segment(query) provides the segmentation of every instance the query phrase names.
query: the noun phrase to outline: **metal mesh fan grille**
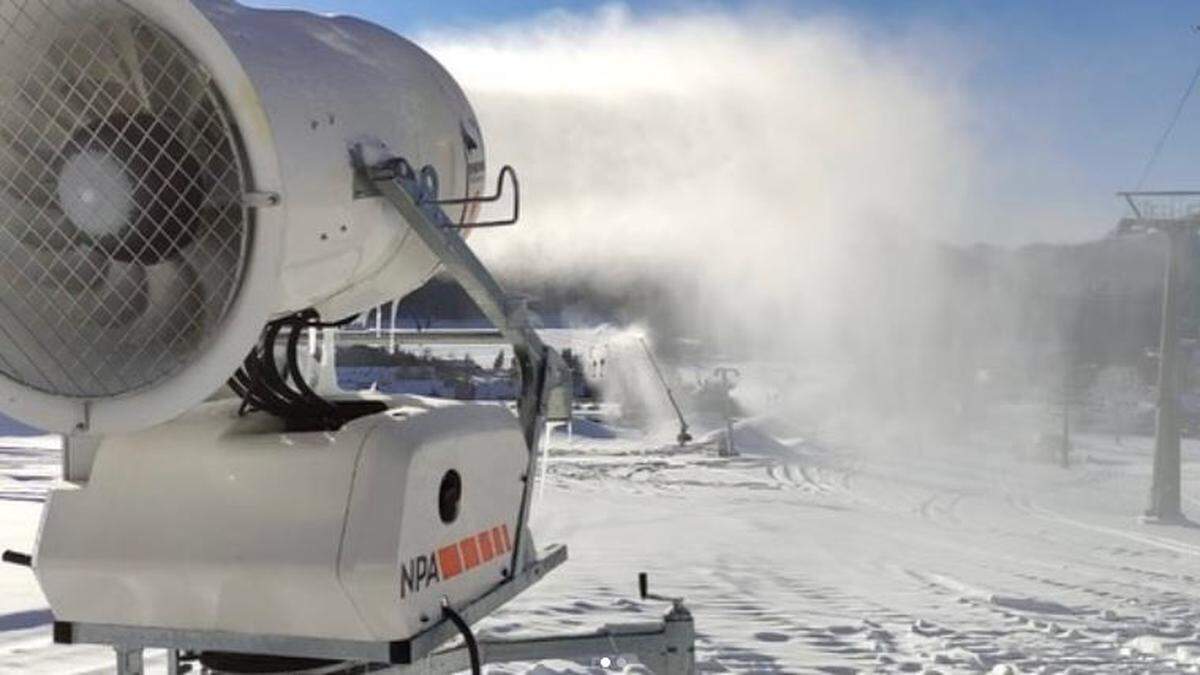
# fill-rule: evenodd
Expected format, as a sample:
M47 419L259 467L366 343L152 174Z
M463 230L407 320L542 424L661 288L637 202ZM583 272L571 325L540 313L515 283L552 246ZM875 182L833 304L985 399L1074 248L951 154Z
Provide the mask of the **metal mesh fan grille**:
M29 386L58 395L92 398L111 396L150 386L175 372L197 354L216 333L237 291L250 237L249 217L242 198L246 185L238 142L211 77L177 41L118 0L0 0L0 372Z

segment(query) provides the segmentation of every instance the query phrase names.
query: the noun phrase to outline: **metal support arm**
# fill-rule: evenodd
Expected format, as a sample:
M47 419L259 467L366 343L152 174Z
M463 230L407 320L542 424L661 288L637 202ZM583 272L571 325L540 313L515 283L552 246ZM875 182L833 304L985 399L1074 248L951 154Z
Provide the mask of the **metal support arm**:
M547 347L532 326L524 303L512 301L496 280L467 245L453 220L441 208L437 173L432 166L424 166L418 174L405 158L392 158L373 165L367 164L362 146L353 149L351 155L361 183L365 183L396 209L411 229L437 258L485 316L512 346L521 374L521 392L518 404L518 414L529 453L515 542L511 570L518 570L526 546L525 527L528 517L538 446L550 406L570 413L571 384L568 369L558 353Z
M547 347L530 323L524 302L513 302L464 241L457 225L440 207L436 172L428 165L417 174L404 158L394 158L372 166L366 164L361 149L354 149L353 159L358 171L371 187L398 211L405 221L477 306L485 317L514 348L522 371L521 423L532 448L540 413L548 391L560 385L567 369L558 354ZM553 375L553 380L541 379L545 375Z

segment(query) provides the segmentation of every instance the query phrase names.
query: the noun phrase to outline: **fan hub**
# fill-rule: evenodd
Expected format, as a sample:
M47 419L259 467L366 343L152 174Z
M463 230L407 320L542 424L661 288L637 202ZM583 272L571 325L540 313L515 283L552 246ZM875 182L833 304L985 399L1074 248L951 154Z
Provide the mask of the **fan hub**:
M152 264L175 257L194 240L196 225L204 199L204 192L200 184L201 167L180 137L181 122L170 116L142 114L131 117L117 113L102 121L80 128L69 142L63 154L66 160L59 173L58 194L62 206L71 223L94 244L119 261Z
M57 193L59 201L67 218L84 234L93 241L108 237L118 237L129 224L134 210L134 186L126 172L125 166L110 154L95 150L86 150L75 155L66 162L58 178Z

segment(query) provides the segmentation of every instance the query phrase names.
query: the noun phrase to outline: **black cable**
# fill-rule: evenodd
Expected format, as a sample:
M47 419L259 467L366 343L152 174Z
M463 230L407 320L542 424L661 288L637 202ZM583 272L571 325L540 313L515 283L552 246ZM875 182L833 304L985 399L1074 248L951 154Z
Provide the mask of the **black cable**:
M296 392L286 383L276 360L276 352L279 336L283 329L291 325L291 320L272 322L264 333L259 353L258 372L253 375L281 402L284 409L303 402L300 394Z
M250 395L245 398L253 407L283 418L288 418L313 414L312 403L305 398L304 394L295 390L286 383L276 359L276 347L280 334L284 328L292 328L298 320L296 316L268 323L260 344L247 358L243 366L245 378L242 382Z
M269 322L265 327L259 342L228 381L228 385L242 400L239 415L256 410L308 427L337 428L348 419L358 415L353 410L362 410L361 405L346 414L340 405L326 399L312 389L305 380L299 366L299 341L303 331L309 328L342 328L354 321L361 315L356 315L334 322L322 322L318 313L311 308ZM283 347L284 361L280 364L276 350L284 330L288 331Z
M306 329L304 324L298 322L293 325L287 341L286 356L286 368L293 386L307 402L310 408L324 415L330 420L336 419L338 411L337 406L316 393L309 385L300 369L298 353L299 353L298 344L302 331Z
M473 675L482 675L482 666L477 641L470 627L466 622L461 615L448 605L444 605L443 610L444 616L454 624L463 636L469 655L471 667L471 671Z
M1198 65L1177 104L1173 114L1167 126L1158 140L1144 168L1137 185L1137 189L1141 190L1148 177L1162 152L1168 139L1176 126L1187 103L1200 81L1200 65Z
M295 321L291 323L285 351L286 357L285 367L292 386L302 399L303 404L296 406L303 412L320 421L321 425L333 428L340 426L338 406L316 393L306 381L299 365L299 339L306 326L302 317L298 317Z
M361 315L361 313L350 316L338 321L332 322L324 322L320 321L319 316L315 311L308 310L305 312L311 312L311 318L307 319L306 327L317 328L342 328L356 321Z

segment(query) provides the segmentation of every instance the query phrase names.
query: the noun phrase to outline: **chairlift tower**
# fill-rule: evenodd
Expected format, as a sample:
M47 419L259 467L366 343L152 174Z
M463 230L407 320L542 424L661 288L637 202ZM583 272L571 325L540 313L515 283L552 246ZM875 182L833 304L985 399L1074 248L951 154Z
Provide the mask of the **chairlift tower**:
M1141 191L1117 193L1127 202L1133 215L1120 220L1115 235L1126 235L1164 233L1168 241L1166 256L1160 337L1155 448L1149 505L1144 515L1146 521L1166 524L1186 521L1181 505L1181 440L1179 410L1179 374L1182 364L1179 360L1179 295L1189 254L1189 243L1200 226L1200 191Z

